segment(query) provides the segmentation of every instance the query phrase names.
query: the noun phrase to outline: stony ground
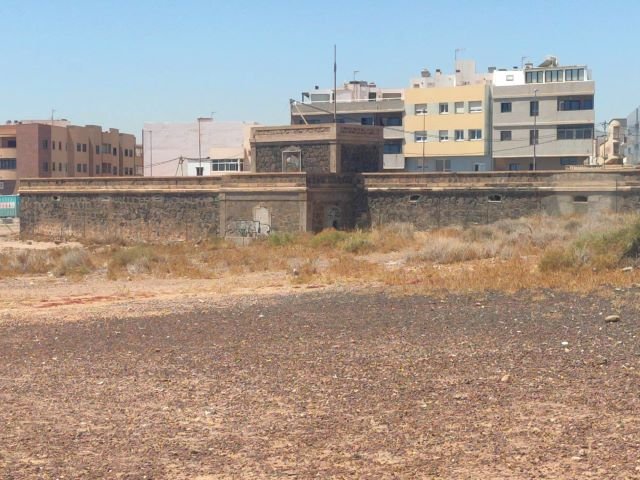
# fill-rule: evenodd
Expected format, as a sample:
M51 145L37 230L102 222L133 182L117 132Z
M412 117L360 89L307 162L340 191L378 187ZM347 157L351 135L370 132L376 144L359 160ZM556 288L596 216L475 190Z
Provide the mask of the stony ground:
M406 478L489 479L511 478L640 479L640 344L638 340L640 293L634 289L586 297L556 292L435 297L390 295L374 291L345 294L332 290L282 296L238 296L227 302L207 301L159 315L93 313L67 320L52 307L47 321L11 310L0 319L0 479L30 478L213 479L232 478ZM605 315L620 314L620 322L604 323Z

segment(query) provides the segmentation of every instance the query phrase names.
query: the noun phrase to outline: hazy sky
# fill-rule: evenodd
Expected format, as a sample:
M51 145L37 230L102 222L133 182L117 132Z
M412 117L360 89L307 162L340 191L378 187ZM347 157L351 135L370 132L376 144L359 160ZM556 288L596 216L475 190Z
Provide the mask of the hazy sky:
M216 119L254 121L270 124L288 123L288 100L317 85L324 89L332 86L333 43L338 45L338 83L352 79L354 70L359 70L358 78L386 87L403 87L424 68L452 70L455 48L466 48L459 57L476 59L480 71L490 66L505 67L517 66L525 55L537 64L547 55L557 55L562 64L588 64L596 81L596 115L598 121L626 115L640 103L640 68L637 59L640 1L527 1L513 0L401 1L397 0L299 1L109 0L0 0L2 35L0 120L50 117L52 107L56 117L66 118L77 124L99 124L139 135L144 121L190 121L213 112Z

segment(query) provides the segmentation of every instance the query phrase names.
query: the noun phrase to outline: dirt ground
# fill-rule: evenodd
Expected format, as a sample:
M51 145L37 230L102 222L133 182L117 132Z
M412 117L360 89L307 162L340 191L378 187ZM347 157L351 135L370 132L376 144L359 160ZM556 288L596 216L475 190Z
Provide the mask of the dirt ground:
M62 279L46 278L3 280L0 308L0 479L43 478L185 479L260 478L623 479L640 479L640 344L638 340L640 290L629 288L587 296L549 291L433 297L396 295L373 288L336 286L285 287L282 278L266 276L255 289L227 288L217 281L154 281L155 289L143 282L108 282L97 296L91 282L71 285ZM605 323L605 316L619 314L620 322Z

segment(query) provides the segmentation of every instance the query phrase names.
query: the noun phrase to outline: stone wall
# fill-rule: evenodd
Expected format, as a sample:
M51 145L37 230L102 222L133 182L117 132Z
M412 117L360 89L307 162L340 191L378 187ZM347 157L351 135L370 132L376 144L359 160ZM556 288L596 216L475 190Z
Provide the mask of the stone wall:
M284 144L262 144L256 145L255 150L256 172L283 172L282 160L283 150L290 148L298 148L301 150L302 166L302 171L314 174L330 173L330 148L328 143L322 144L302 144L298 145Z
M93 194L74 194L52 194L22 195L21 202L23 208L21 212L21 237L26 238L42 238L66 240L77 239L100 241L119 239L135 242L165 242L186 240L191 241L218 236L219 216L219 195L214 193L145 194L127 193Z
M345 173L370 172L378 172L382 170L382 149L380 145L373 144L365 145L346 145L344 144L340 146L341 156L341 171Z

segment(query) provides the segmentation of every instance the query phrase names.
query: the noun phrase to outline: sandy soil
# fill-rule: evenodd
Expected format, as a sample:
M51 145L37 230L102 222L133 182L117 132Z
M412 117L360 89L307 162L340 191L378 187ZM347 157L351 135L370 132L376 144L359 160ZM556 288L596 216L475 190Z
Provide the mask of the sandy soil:
M154 281L73 283L53 278L4 280L0 305L0 479L43 478L204 479L239 478L444 478L448 479L551 478L640 479L640 346L638 338L640 294L636 288L588 296L556 292L459 296L395 296L375 288L344 287L292 288L281 274L262 278L246 292L238 281ZM607 324L603 319L614 312L621 321Z

